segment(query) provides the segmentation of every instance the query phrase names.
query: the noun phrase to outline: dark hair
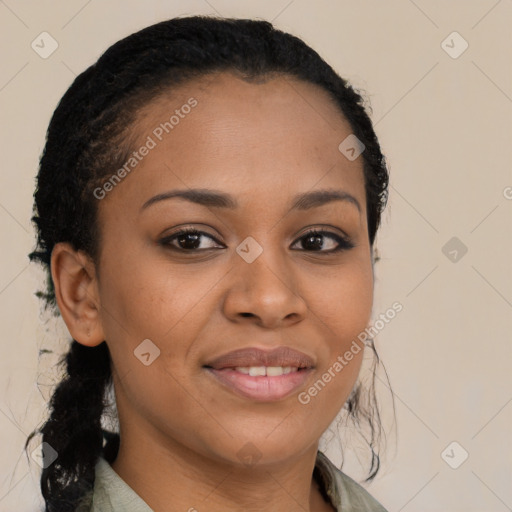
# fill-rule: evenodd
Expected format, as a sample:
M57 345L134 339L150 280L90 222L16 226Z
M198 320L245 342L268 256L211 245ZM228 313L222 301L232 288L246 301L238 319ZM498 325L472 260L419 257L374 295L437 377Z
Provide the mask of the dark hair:
M140 108L173 86L216 72L229 71L249 82L279 76L295 78L317 85L328 93L349 123L354 134L366 147L362 154L367 204L369 241L372 248L382 212L387 200L388 174L385 161L362 97L313 50L298 38L278 30L266 21L193 16L172 19L150 26L115 43L91 66L77 77L59 102L50 122L37 178L33 220L37 233L37 247L29 255L30 260L40 262L47 271L47 289L37 293L57 316L58 312L50 269L51 253L56 243L65 241L88 254L97 263L101 243L97 215L98 201L93 194L94 188L128 159L133 141L130 129ZM58 363L66 363L67 374L55 389L49 404L51 413L46 423L30 434L25 447L37 432L58 454L57 460L42 470L41 486L47 512L75 511L84 497L90 496L94 483L94 467L100 455L112 463L117 455L120 434L102 429L101 418L107 404L106 392L112 384L110 357L106 341L91 349L72 339L69 351ZM368 411L362 405L362 388L357 384L345 406L356 424L368 423L371 434L367 440L372 453L369 481L379 470L379 457L376 449L382 428L376 406L372 380L367 396Z

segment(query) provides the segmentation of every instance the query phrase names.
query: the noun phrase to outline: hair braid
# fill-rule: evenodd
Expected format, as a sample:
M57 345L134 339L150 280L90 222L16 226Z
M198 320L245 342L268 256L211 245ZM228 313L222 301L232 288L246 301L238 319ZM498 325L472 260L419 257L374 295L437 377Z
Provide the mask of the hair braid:
M67 512L74 511L77 504L83 497L89 498L94 485L94 468L99 456L103 453L103 437L110 441L108 448L108 459L113 460L117 454L116 442L120 436L102 430L101 418L106 405L105 392L111 377L109 349L104 342L96 347L87 347L73 340L69 351L58 364L67 364L67 376L59 383L50 401L50 417L39 431L42 435L42 442L48 443L57 453L56 461L42 469L41 484L42 493L47 503L46 512ZM26 444L31 440L32 433Z

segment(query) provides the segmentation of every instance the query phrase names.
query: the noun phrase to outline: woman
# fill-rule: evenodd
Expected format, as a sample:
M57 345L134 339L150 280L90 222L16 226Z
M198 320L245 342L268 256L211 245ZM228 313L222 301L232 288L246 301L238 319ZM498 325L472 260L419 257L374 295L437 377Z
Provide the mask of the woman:
M118 42L76 79L59 104L51 120L37 180L34 209L39 244L29 257L44 264L50 273L46 299L62 316L73 339L65 359L67 374L51 398L51 417L41 429L44 443L41 485L47 511L251 510L322 511L384 510L363 488L335 467L318 449L319 439L344 405L352 419L370 421L371 480L380 466L375 447L380 425L372 423L372 412L364 410L358 376L364 352L360 334L368 326L373 302L374 240L387 197L388 171L361 97L302 41L261 21L189 17L160 22ZM110 384L114 388L119 434L101 428Z

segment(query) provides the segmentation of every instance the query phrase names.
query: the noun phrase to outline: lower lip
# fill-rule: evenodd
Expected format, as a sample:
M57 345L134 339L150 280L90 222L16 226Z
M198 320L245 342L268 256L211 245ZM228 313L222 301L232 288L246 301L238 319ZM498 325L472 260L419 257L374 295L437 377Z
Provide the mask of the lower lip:
M252 376L236 371L231 368L217 370L212 368L206 369L220 382L236 393L244 397L259 401L277 401L285 398L302 387L313 370L312 368L304 369L278 376Z

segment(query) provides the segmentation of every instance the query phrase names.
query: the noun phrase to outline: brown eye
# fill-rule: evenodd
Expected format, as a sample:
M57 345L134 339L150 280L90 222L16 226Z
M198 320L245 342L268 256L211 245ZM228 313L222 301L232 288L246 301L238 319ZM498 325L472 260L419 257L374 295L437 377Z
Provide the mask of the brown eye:
M311 230L299 238L298 242L302 241L302 246L304 250L311 252L332 253L350 249L356 246L347 238L342 237L339 235L328 231L320 230ZM325 237L336 243L335 247L327 250L323 250L324 241Z
M209 238L219 244L217 240L207 233L194 229L184 229L170 236L164 238L159 242L163 245L179 251L197 252L214 248L212 247L201 247L201 241L203 237Z

